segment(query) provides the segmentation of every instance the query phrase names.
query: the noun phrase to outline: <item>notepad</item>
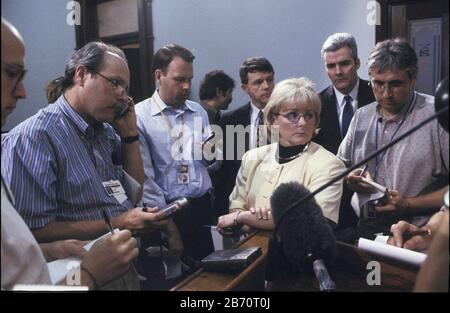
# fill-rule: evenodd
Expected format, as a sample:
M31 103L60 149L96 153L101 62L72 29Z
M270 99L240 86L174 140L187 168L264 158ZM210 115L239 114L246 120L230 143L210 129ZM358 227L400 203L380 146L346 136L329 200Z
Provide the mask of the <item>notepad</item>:
M375 254L390 258L408 263L419 266L425 261L427 255L423 253L410 250L370 240L364 238L360 238L358 242L358 248L365 251Z
M81 265L82 259L78 257L67 257L69 258L60 259L47 263L48 268L51 280L51 282L55 285L66 279L67 275L72 271L76 269ZM84 246L85 251L89 251L95 243L100 239L110 234L110 231L102 236L90 242ZM120 230L116 229L115 231L117 232Z
M240 248L216 251L201 260L201 265L203 269L207 271L222 272L234 272L243 270L260 256L262 252L260 247L249 247L247 248Z

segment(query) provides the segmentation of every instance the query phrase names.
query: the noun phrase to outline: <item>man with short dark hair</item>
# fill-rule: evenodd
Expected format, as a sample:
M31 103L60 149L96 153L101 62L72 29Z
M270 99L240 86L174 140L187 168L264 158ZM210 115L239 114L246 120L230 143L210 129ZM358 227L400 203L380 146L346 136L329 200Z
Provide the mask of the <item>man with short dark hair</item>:
M250 97L250 101L246 104L230 112L226 112L222 118L222 124L224 140L223 153L224 158L222 166L218 173L221 178L217 187L215 206L216 217L223 215L228 213L229 205L229 197L236 183L236 177L240 167L243 154L250 149L267 144L267 138L263 132L264 116L262 111L266 105L274 88L274 70L272 65L265 57L250 57L244 61L240 68L241 89ZM227 129L236 127L232 138L227 138ZM238 146L242 142L244 143L244 147ZM246 132L239 131L240 129L245 131Z
M233 79L221 70L213 70L205 75L204 79L200 82L199 95L203 108L207 111L210 124L219 125L221 118L221 110L227 110L229 105L232 101L232 94L235 84Z
M198 103L188 100L192 86L194 56L188 49L176 44L168 44L157 51L154 56L152 69L155 80L158 86L152 97L141 102L136 105L137 122L140 135L140 145L144 166L145 176L143 201L152 206L156 206L161 208L182 197L190 198L189 205L176 212L172 216L180 232L184 247L184 255L199 260L213 251L211 235L205 225L210 225L211 208L210 197L211 181L207 170L208 162L203 158L202 143L209 135L209 125L207 113Z

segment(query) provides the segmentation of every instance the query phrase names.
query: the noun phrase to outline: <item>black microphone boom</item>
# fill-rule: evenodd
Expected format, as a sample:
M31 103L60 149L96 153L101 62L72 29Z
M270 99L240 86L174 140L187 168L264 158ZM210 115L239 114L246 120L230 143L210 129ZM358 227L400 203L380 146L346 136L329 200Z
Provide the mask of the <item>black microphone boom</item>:
M449 108L448 106L442 108L433 115L427 118L420 123L390 142L379 149L375 151L366 158L352 166L331 180L309 194L298 200L290 205L282 214L279 219L279 221L282 221L287 212L296 207L300 204L310 199L320 192L327 188L336 182L342 179L354 170L359 168L400 141L404 139L422 127L446 112L448 112ZM277 222L273 233L275 237L278 230L279 224Z
M289 212L298 207L305 202L311 199L316 195L336 182L344 178L351 172L360 167L402 140L433 120L438 118L439 123L448 133L448 112L449 108L448 103L448 77L439 83L435 93L435 114L427 118L417 125L371 154L366 158L349 168L314 191L303 195L301 198L294 201L292 203L286 202L285 208L276 218L274 213L275 228L269 243L268 258L268 264L274 266L276 262L271 259L277 258L273 255L277 254L272 250L279 250L279 245L277 238L280 226L283 220ZM276 271L268 266L266 272L266 281L272 281ZM278 249L271 249L271 246L278 248Z

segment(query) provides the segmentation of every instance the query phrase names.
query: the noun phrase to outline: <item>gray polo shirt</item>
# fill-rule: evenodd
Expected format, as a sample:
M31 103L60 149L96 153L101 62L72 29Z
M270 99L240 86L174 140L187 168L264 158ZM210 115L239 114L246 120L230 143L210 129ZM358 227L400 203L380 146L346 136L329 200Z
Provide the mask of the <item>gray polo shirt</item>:
M428 193L439 188L432 185L436 182L438 175L446 175L448 181L449 147L449 135L438 123L436 119L429 123L392 147L384 154L368 163L368 171L375 180L389 189L395 189L404 197L415 197L422 193ZM389 119L383 119L379 110L379 104L375 102L359 109L355 114L346 136L340 146L337 156L350 166L361 161L378 148L383 146L412 128L428 117L434 114L434 97L416 92L410 105L406 105L398 114Z

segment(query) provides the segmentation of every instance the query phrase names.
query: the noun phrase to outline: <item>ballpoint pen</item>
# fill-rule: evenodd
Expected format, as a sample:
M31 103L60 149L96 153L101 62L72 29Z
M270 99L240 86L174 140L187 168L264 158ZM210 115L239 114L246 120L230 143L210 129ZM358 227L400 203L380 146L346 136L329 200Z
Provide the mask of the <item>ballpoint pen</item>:
M410 238L414 236L430 236L431 234L431 230L429 229L420 229L422 230L407 231L403 232L402 235L404 237L408 237ZM391 232L388 233L384 235L388 236L387 235L391 236L395 235Z
M115 232L114 228L113 228L109 217L105 209L102 209L102 212L105 222L106 223L111 234L114 235L115 233ZM128 285L123 275L121 279L126 289L126 290L130 290L128 287ZM133 267L133 265L131 262L130 267Z
M362 178L365 173L368 167L368 164L366 164L363 169L363 170L360 174L360 175Z

